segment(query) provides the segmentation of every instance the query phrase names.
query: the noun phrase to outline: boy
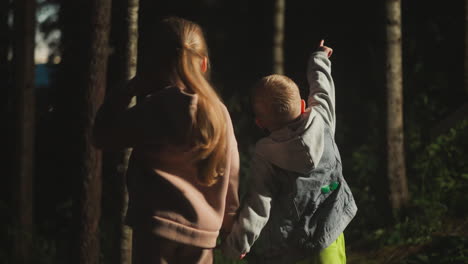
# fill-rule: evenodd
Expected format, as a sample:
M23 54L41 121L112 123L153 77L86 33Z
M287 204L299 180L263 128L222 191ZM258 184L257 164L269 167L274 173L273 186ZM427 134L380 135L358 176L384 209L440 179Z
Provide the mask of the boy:
M252 102L258 125L270 131L270 135L257 142L251 165L251 179L250 188L232 230L221 246L223 253L230 257L239 259L249 252L247 256L249 263L325 263L330 264L346 262L343 232L345 228L356 214L357 208L349 187L343 177L340 156L334 140L335 124L335 95L329 59L332 49L323 45L322 39L319 49L311 55L308 64L307 76L310 88L307 110L303 99L301 100L298 87L291 79L281 75L273 75L262 78L254 88Z

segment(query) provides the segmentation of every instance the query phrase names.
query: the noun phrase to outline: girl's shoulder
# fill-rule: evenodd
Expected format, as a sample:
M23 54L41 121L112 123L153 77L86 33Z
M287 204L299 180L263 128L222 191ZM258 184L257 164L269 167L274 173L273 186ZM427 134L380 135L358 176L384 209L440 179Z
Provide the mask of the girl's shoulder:
M176 86L169 86L146 95L142 104L148 106L149 113L162 115L162 118L168 123L178 124L178 126L184 126L183 131L186 131L185 126L189 126L195 121L197 108L197 95L188 93Z
M197 98L197 94L191 94L183 90L179 87L175 86L167 86L167 87L160 89L149 94L145 96L144 100L149 103L156 103L164 105L172 105L176 106L187 105L191 105L196 104Z
M145 98L156 98L166 96L174 96L181 95L192 96L195 94L191 94L185 91L181 88L177 86L174 86L170 85L172 86L167 86L163 88L156 89L150 93L145 96Z

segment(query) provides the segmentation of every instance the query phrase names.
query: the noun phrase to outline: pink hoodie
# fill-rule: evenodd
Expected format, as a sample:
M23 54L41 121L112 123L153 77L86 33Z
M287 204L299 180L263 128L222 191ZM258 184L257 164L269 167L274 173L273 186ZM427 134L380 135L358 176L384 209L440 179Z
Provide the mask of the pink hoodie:
M130 110L126 108L131 96L122 94L117 98L107 100L99 111L95 123L94 133L96 146L105 149L117 149L125 147L134 147L127 174L127 182L129 193L129 207L127 215L127 223L136 229L146 230L164 238L185 244L206 248L215 247L220 228L229 233L233 218L239 205L238 190L239 156L231 120L227 110L224 106L227 122L228 143L226 154L225 174L213 185L209 187L200 185L197 180L197 170L184 135L194 121L197 103L197 95L185 93L176 87L169 87L149 95Z

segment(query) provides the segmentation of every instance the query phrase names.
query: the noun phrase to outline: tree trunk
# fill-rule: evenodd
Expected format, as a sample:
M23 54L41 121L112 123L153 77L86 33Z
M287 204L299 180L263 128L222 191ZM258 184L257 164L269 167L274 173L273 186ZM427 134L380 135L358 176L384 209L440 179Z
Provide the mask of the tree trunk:
M141 64L143 60L141 58L145 56L144 51L148 49L144 45L146 45L153 42L151 40L154 34L151 34L151 26L156 22L158 18L154 13L157 8L157 2L150 0L139 0L138 21L138 41L137 68L139 69L143 68Z
M284 35L285 21L284 23L285 17L285 0L276 0L275 3L274 25L273 54L273 73L280 74L284 74Z
M387 92L387 140L388 154L387 161L387 172L389 181L390 193L390 200L392 209L397 210L405 206L409 200L405 164L403 124L403 100L402 69L401 12L401 0L386 0L386 22L387 44L386 80Z
M465 49L464 68L464 82L465 90L468 94L468 0L465 0L465 28L464 32L465 42Z
M111 61L109 72L109 89L120 87L134 76L136 72L136 59L138 31L138 0L114 0L112 10L113 8L111 40L114 44L114 52ZM119 152L113 153L109 153L112 157L112 174L107 183L111 196L110 203L112 203L109 215L114 216L110 220L112 227L112 239L110 263L131 264L132 240L132 234L131 229L124 224L128 203L128 194L126 188L126 173L132 149L126 149ZM134 97L129 106L133 106L137 101ZM114 92L110 89L110 93Z
M9 78L8 69L9 71L9 63L8 56L10 44L10 31L8 23L8 16L10 9L10 0L0 0L0 58L0 78L5 85Z
M17 111L12 109L11 103L13 98L15 89L12 86L12 66L11 59L9 55L11 47L12 36L11 35L12 31L10 28L8 21L8 17L11 10L11 5L9 0L0 0L0 78L3 88L3 94L1 102L2 116L6 117L4 126L8 128L8 137L11 137L16 134L13 130L14 125L13 121L15 117L11 115ZM11 189L11 181L14 177L9 177L9 181L6 182L0 190L5 196L0 196L5 199L9 199L13 198L9 192ZM12 175L12 165L13 157L9 156L6 160L6 164L10 164L5 169L5 175ZM7 144L7 148L12 154L14 149L14 143L10 141Z
M101 213L101 152L92 145L92 128L96 113L104 98L107 75L108 42L110 25L111 0L103 0L97 1L87 0L85 1L64 1L62 5L63 42L64 48L63 58L64 78L62 85L66 92L62 99L66 102L64 107L67 111L63 129L69 136L66 141L70 165L67 176L72 178L76 184L74 208L74 230L75 234L70 263L82 263L91 264L98 263L100 255L99 232L99 224Z
M91 32L90 42L88 47L90 56L88 64L83 97L83 111L84 115L83 126L83 159L82 190L79 201L80 203L80 209L81 229L79 233L79 263L88 264L99 262L100 251L98 230L101 208L101 152L94 148L92 141L92 130L93 124L98 107L102 104L104 97L106 82L108 47L108 39L110 27L110 16L111 0L102 0L100 1L93 1L90 10L90 34Z
M34 105L34 65L35 29L35 0L19 0L15 2L14 11L14 25L13 52L15 97L16 114L16 128L17 136L14 181L16 184L14 193L15 207L17 209L15 222L18 228L15 233L14 250L14 263L29 263L32 261L31 256L31 247L33 231L33 177L34 155L34 130L35 126Z

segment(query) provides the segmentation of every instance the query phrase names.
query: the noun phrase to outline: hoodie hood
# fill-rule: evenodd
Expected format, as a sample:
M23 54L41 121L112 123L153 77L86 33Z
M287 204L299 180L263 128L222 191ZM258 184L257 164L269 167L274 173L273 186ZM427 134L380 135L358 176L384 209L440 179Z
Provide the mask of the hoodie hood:
M307 173L314 169L320 160L324 149L324 133L325 123L318 113L311 108L304 112L299 120L271 133L270 136L262 139L258 142L256 147L257 153L276 166L286 170L293 171L299 173Z

